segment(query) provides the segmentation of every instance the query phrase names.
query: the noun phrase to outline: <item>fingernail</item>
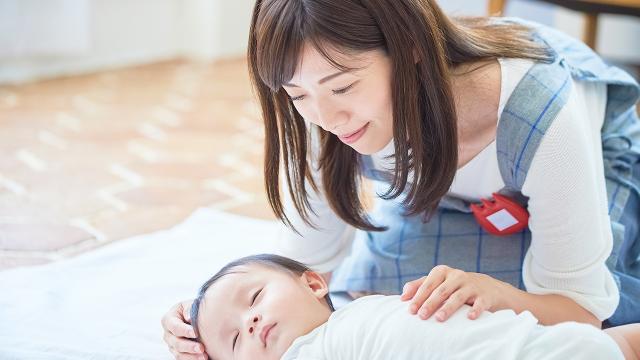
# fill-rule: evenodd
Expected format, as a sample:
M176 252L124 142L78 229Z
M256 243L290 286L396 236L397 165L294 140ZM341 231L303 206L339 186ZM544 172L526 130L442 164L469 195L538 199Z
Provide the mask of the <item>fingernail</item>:
M199 345L195 345L193 348L196 353L200 353L201 351L200 347Z
M421 310L420 310L419 314L422 318L426 318L427 314L427 310L423 309Z
M444 321L445 315L446 314L442 311L439 311L436 315L436 319L439 321Z
M469 311L468 317L471 319L475 318L475 311L471 311L470 313Z

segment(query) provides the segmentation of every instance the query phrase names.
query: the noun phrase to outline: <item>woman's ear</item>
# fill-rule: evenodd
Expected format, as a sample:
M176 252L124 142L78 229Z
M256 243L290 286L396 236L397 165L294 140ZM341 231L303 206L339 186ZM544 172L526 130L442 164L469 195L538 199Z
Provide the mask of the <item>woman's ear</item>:
M306 271L301 275L301 279L305 284L312 292L316 298L320 299L324 298L327 294L329 290L328 289L328 285L324 278L318 273L313 271Z

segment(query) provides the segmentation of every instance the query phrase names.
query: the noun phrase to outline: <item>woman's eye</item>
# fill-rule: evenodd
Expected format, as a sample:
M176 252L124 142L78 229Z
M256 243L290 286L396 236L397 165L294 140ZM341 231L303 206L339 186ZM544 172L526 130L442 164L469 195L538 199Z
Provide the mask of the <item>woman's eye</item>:
M332 90L333 93L337 95L339 94L343 94L345 93L352 88L355 84L355 83L350 84L350 85L340 89L334 90Z
M259 290L255 292L252 298L251 302L251 306L253 306L253 303L254 305L256 299L262 291L262 289L259 289Z
M357 82L355 82L345 87L340 89L332 90L332 92L334 95L338 95L343 94L350 90ZM294 97L290 97L291 100L294 101L299 101L304 99L305 97L305 95L299 95L301 96Z

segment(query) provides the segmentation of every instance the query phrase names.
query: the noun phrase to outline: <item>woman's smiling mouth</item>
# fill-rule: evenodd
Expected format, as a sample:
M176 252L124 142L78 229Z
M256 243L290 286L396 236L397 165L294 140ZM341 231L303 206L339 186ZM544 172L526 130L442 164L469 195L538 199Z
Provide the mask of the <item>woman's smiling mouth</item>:
M361 138L362 136L366 131L368 127L369 123L367 123L362 127L358 130L352 133L347 134L342 136L338 135L339 139L343 142L347 144L350 144L355 142Z

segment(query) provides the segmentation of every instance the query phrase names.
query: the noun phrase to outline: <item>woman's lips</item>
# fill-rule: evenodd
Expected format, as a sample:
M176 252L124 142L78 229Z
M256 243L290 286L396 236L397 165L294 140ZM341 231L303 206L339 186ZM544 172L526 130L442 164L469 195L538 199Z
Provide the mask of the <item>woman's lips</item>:
M339 139L344 142L344 143L349 144L353 143L360 139L362 136L366 131L368 127L369 123L365 124L365 125L355 132L347 135L345 136L339 136Z

